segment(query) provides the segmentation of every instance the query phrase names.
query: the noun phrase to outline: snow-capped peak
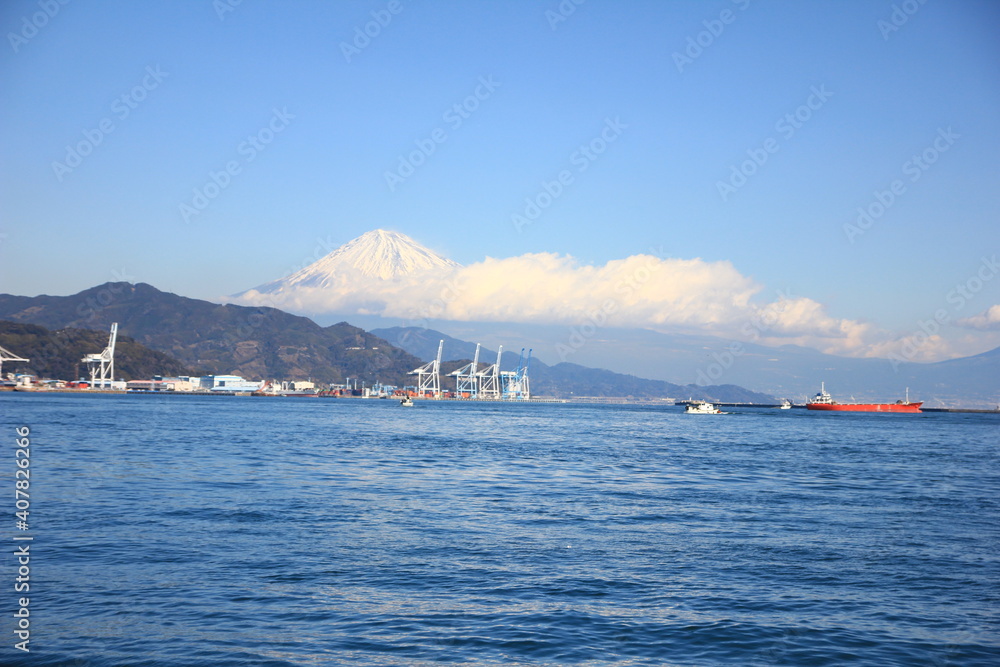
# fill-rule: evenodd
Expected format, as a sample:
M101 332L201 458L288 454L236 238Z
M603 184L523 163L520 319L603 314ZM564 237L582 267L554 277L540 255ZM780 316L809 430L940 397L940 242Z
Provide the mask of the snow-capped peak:
M451 269L460 265L436 254L404 234L378 229L364 234L348 243L313 265L318 268L320 264L326 261L348 264L367 276L388 279L428 269Z
M352 240L310 265L284 278L256 289L261 292L274 292L293 287L329 287L342 282L345 277L358 276L389 280L415 273L432 270L449 271L460 265L431 251L404 234L378 228Z

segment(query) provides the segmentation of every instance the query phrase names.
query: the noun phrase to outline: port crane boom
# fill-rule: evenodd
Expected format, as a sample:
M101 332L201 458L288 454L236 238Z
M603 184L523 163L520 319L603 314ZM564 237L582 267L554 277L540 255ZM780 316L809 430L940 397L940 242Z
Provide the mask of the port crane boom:
M433 394L435 398L441 398L440 367L442 357L444 340L440 339L436 358L437 359L407 373L411 375L417 375L418 385L418 394L422 396L429 392Z
M29 362L29 359L20 357L0 346L0 379L3 379L2 368L3 361L16 362Z
M470 398L478 398L480 390L480 375L477 371L481 345L477 344L473 362L462 367L452 372L451 375L456 377L456 393L461 396L468 392Z
M88 365L90 373L90 388L92 389L99 385L104 388L106 384L109 389L114 379L114 353L117 335L118 323L114 322L111 326L108 346L100 353L87 355L80 361Z

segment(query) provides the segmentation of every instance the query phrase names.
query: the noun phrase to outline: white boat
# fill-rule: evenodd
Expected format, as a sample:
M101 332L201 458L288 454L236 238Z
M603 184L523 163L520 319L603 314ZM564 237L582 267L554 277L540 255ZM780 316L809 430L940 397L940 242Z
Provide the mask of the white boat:
M697 402L689 403L685 410L685 414L728 414L723 412L722 412L711 403L709 402L699 401Z
M788 399L784 399L779 407L784 410L793 408L791 403Z
M410 397L406 397L402 399L401 398L400 404L401 406L406 407L410 407L414 406L414 403Z

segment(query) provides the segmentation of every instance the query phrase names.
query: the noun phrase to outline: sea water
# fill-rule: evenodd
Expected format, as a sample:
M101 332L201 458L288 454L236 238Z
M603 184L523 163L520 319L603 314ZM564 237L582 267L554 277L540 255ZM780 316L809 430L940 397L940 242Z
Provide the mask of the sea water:
M418 401L412 409L389 400L0 393L8 516L0 591L4 617L0 664L130 666L327 665L1000 665L1000 475L997 415L956 414L878 415L747 408L716 416L685 415L679 407L609 406ZM15 529L15 428L30 428L30 520L26 529ZM30 597L30 654L16 649L19 597ZM17 545L30 544L30 593L16 593Z

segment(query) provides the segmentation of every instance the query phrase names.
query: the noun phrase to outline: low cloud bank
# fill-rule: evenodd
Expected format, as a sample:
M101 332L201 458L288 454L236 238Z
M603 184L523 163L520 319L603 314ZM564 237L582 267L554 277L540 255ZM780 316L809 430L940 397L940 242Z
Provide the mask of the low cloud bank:
M1000 331L1000 303L991 307L984 312L971 317L962 319L957 322L958 325L965 328L988 331Z
M568 255L537 253L502 259L488 258L481 262L447 271L421 272L385 281L344 273L329 281L327 287L284 288L271 293L252 290L238 297L239 303L277 307L298 312L378 315L406 320L415 326L428 319L517 322L643 328L666 332L705 333L771 345L794 344L812 347L829 353L868 356L876 332L870 324L831 317L822 305L808 298L781 291L768 300L759 284L738 272L729 261L665 258L642 254L596 266L581 264Z

